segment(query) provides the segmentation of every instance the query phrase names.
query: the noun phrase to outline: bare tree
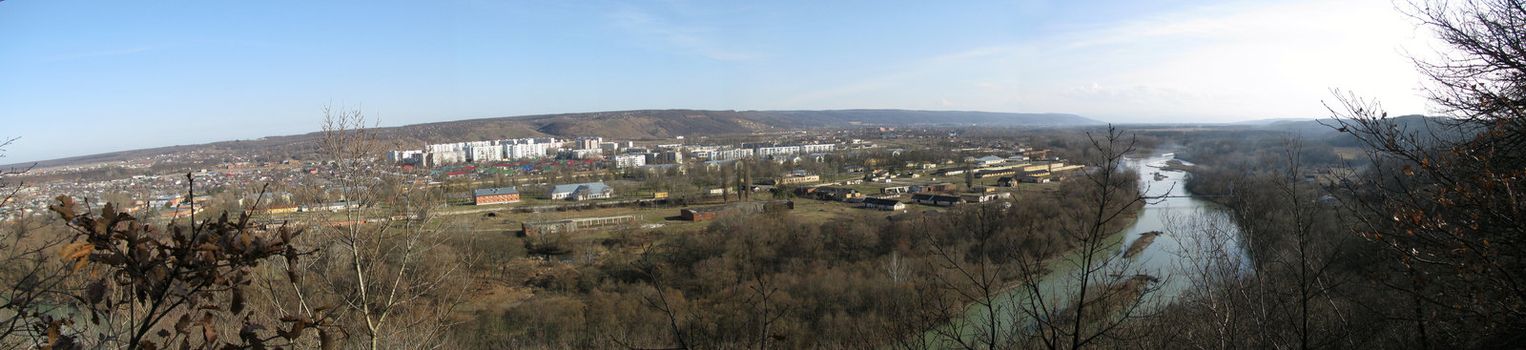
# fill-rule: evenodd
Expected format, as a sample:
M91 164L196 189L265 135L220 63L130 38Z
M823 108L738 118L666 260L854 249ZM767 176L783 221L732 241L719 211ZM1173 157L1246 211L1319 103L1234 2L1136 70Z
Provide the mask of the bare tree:
M1118 254L1121 241L1110 239L1126 214L1150 201L1135 186L1138 176L1126 168L1125 157L1135 150L1135 138L1111 126L1103 136L1088 133L1095 159L1090 162L1099 168L1086 172L1083 177L1088 189L1084 203L1087 207L1070 209L1077 224L1065 226L1062 233L1078 243L1077 258L1066 261L1074 266L1068 293L1046 296L1035 272L1043 269L1025 267L1025 285L1029 300L1027 313L1036 318L1040 328L1039 343L1048 348L1079 348L1116 337L1112 332L1128 320L1137 316L1148 294L1154 291L1159 277L1146 275L1132 266L1132 261Z
M1521 343L1526 324L1526 267L1521 257L1526 255L1526 211L1518 193L1526 180L1526 110L1526 3L1519 0L1467 0L1413 4L1408 13L1435 32L1451 50L1439 53L1437 59L1415 59L1420 71L1430 78L1429 94L1449 119L1390 118L1379 103L1343 94L1331 111L1338 118L1331 124L1366 146L1372 166L1368 176L1354 180L1342 187L1354 200L1347 202L1363 221L1357 231L1363 236L1388 248L1401 278L1381 282L1409 296L1415 308L1404 316L1414 323L1413 341L1421 345L1442 344L1492 346Z
M970 349L996 349L1026 347L1074 349L1121 338L1113 332L1128 320L1141 316L1141 305L1156 288L1157 277L1145 275L1120 254L1120 240L1114 238L1128 216L1149 200L1136 188L1137 178L1125 165L1125 156L1133 150L1133 141L1111 126L1104 135L1091 135L1094 168L1075 187L1080 188L1078 201L1068 202L1062 210L1065 214L1057 233L1073 250L1064 257L1001 251L1001 241L1050 229L1021 223L1003 224L997 217L1020 210L998 205L962 210L970 216L956 217L949 224L960 225L957 230L971 236L971 247L932 246L937 285L949 292L947 301L935 297L932 301L951 323L930 330L947 345ZM950 313L946 310L976 310Z
M30 170L32 166L22 168L0 169L0 209L4 208L13 201L15 197L19 192L24 184L18 183L13 184L3 181L7 177L11 177L23 174ZM5 158L5 148L13 144L20 137L14 137L0 141L0 158ZM0 215L6 212L0 211Z
M65 265L53 263L50 252L70 240L69 235L51 233L41 230L45 227L34 220L9 209L24 186L22 182L10 183L7 178L21 175L30 170L30 166L23 168L0 169L0 216L13 216L0 234L0 286L4 286L5 292L0 292L0 347L41 346L46 338L45 330L39 330L32 327L40 316L51 314L63 307L47 301L61 296L72 270ZM10 138L0 142L0 158L4 157L3 149L20 138Z
M367 127L364 115L358 110L338 111L324 108L323 137L318 146L322 162L320 176L310 177L305 188L317 202L307 204L310 211L306 218L320 234L319 239L302 242L326 250L322 258L305 268L322 271L326 278L319 281L288 280L289 288L267 287L275 299L296 300L295 314L312 314L318 305L343 309L349 335L359 337L358 343L367 348L436 348L445 343L452 310L463 302L467 282L465 258L449 247L443 220L434 216L434 210L445 203L436 190L421 182L407 181L378 161L378 142Z

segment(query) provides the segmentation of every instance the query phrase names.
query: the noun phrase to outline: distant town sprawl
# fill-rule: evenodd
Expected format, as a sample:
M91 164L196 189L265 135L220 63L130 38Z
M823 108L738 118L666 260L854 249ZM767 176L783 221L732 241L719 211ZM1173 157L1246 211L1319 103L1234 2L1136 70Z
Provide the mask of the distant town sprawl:
M941 207L965 203L983 203L1010 196L1019 183L1041 183L1062 179L1084 167L1067 163L1045 150L1013 143L993 144L984 141L960 139L958 134L936 129L867 128L846 130L821 130L747 135L631 141L616 141L594 136L570 138L540 137L424 144L418 148L382 151L367 163L399 179L427 184L444 192L452 205L514 205L530 212L567 209L556 202L601 200L622 205L659 201L666 207L726 203L727 195L767 194L763 199L804 198L843 203L862 208L901 211L910 203ZM41 213L56 194L70 194L83 203L114 203L133 212L150 211L162 218L186 217L192 208L239 209L260 203L260 212L276 216L299 212L338 210L354 206L324 179L334 173L333 160L258 157L231 153L206 152L186 155L158 156L135 160L37 169L19 178L25 185L6 216ZM696 207L680 217L695 222L736 210ZM187 196L189 180L198 185L195 198ZM258 190L268 183L271 187L262 195Z
M580 137L569 141L551 137L544 137L429 144L422 149L389 151L386 158L390 161L425 166L436 166L463 163L479 163L552 157L559 159L605 159L615 168L639 167L648 164L677 164L683 162L686 154L695 159L710 161L733 160L752 157L764 157L787 156L804 154L817 155L836 150L836 143L787 145L748 143L737 147L689 145L681 143L657 144L650 148L636 147L634 141L606 141L601 137Z

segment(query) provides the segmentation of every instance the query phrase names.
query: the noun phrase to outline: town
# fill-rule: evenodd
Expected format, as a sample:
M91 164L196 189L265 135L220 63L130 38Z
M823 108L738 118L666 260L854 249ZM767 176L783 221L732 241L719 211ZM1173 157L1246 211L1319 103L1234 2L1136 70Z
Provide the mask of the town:
M801 208L842 214L846 210L903 212L991 202L1029 190L1041 190L1084 169L1080 164L1069 164L1047 150L1017 144L963 140L951 130L879 128L797 131L772 134L645 140L607 140L599 136L514 138L425 144L416 149L386 150L369 162L382 171L443 192L449 205L438 211L444 215L504 212L504 225L525 236L550 231L565 233L608 231L631 225L655 227L713 220L730 215L752 215L771 210ZM70 193L83 203L115 203L129 212L166 220L187 217L193 209L242 210L258 202L266 220L289 220L311 212L331 212L358 205L331 191L313 190L312 179L332 170L331 163L290 159L254 161L252 156L236 154L190 154L174 159L156 158L75 166L34 169L18 180L26 183L4 216L20 216L41 213L57 194ZM191 171L150 173L168 164L186 164ZM187 186L193 182L199 190L195 198L187 197ZM196 162L197 158L230 161Z

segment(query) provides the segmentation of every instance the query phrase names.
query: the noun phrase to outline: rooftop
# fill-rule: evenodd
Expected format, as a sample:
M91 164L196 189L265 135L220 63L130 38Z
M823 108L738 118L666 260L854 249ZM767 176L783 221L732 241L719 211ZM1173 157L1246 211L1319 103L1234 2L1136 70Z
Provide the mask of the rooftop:
M552 193L568 193L576 191L581 188L585 187L590 191L594 193L602 192L610 188L605 183L601 182L591 182L587 183L567 184L557 185L553 188Z
M478 189L473 192L474 196L483 196L505 194L514 194L518 193L517 187L510 187L488 188L482 189Z

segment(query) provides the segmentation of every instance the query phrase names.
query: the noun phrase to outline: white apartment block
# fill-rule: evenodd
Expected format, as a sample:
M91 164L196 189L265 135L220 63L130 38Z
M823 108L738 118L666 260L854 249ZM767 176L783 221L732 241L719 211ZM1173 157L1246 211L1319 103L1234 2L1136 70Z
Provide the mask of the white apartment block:
M614 166L617 168L629 168L642 166L646 164L645 157L644 155L634 154L636 155L619 155L614 157Z
M465 152L459 151L445 151L443 152L430 152L426 158L428 165L437 165L466 162L467 158Z
M400 151L389 151L387 155L387 160L391 162L416 163L422 163L425 156L425 152L418 150L404 150Z
M787 155L800 153L801 150L799 146L777 146L775 147L759 147L755 149L754 155L761 157L765 156L780 155Z
M469 149L468 153L469 157L469 161L477 163L503 160L503 146L488 145L486 146L474 146Z
M445 144L431 144L426 146L425 151L428 153L437 153L444 152L463 151L465 148L464 144L457 143L447 143Z
M511 144L502 146L504 149L504 153L507 159L514 159L537 158L545 157L547 153L548 144L534 143L536 144Z
M754 155L754 149L729 149L727 150L720 150L701 152L696 152L700 158L708 160L732 160L750 157Z
M814 153L829 152L835 150L835 144L811 144L807 145L803 145L799 146L802 153Z
M602 137L584 137L576 140L574 149L595 149L599 148L599 144L603 142Z
M578 149L562 150L561 153L564 157L575 159L586 159L601 155L602 154L602 150L595 148L591 149Z

